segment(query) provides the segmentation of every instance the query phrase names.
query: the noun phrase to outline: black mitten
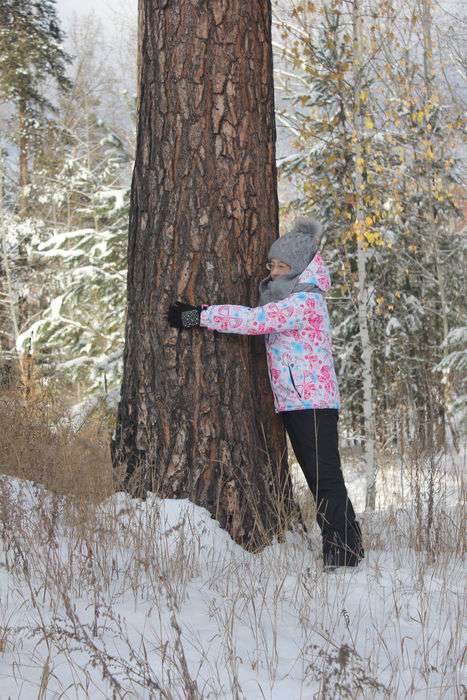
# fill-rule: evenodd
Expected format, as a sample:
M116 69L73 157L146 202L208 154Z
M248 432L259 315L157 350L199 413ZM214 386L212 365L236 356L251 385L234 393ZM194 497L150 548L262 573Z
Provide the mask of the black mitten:
M170 305L167 317L168 323L173 327L182 329L185 328L191 328L200 325L200 317L202 306L195 306L182 302L178 301L174 304Z

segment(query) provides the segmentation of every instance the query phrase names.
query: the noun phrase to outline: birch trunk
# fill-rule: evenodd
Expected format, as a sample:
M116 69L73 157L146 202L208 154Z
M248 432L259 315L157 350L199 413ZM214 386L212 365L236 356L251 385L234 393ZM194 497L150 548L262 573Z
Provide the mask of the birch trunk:
M18 116L19 126L19 175L20 197L20 209L19 213L22 218L26 217L28 213L28 200L24 193L24 187L29 183L28 160L28 142L26 122L26 105L24 100L20 100Z
M0 153L0 209L1 255L0 273L2 302L1 315L1 326L4 330L1 344L0 387L8 388L14 383L15 363L17 358L16 343L19 332L19 315L13 288L6 241L7 230L3 220L3 210L4 162L3 157ZM6 330L9 326L10 332Z
M363 402L365 443L364 455L366 474L366 495L365 510L374 510L376 499L376 483L377 467L375 445L375 424L373 390L373 372L372 357L373 351L368 324L368 292L366 274L366 264L367 254L359 233L357 233L358 298L357 296L359 333L362 350ZM363 20L359 0L353 0L352 13L355 76L355 92L354 129L357 137L354 145L355 163L362 162L362 149L360 136L364 128L364 107L359 98L359 72L362 65L362 57L361 38L363 34ZM363 181L362 175L358 166L355 173L356 197L355 219L357 224L364 224L364 213L361 201L361 188Z

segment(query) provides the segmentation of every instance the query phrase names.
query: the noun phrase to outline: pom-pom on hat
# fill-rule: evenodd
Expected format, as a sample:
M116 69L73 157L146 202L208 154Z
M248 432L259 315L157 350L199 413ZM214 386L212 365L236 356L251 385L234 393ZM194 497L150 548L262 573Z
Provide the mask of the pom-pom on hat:
M292 272L301 273L311 261L317 250L322 231L322 227L321 223L314 219L306 216L299 216L294 221L291 229L285 234L274 241L269 250L268 257L269 260L276 259L283 261L291 266Z

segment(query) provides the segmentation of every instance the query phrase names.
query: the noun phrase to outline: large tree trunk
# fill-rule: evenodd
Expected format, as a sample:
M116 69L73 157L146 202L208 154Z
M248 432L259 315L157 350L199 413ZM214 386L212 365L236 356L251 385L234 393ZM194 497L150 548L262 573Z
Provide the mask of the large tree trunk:
M287 465L285 434L279 417L274 414L266 364L263 338L211 332L204 329L177 331L166 324L167 307L178 298L193 303L233 303L256 306L268 248L279 232L275 153L275 130L270 2L207 2L145 0L141 98L136 158L132 186L128 257L128 300L122 389L112 450L114 466L142 472L145 486L163 497L186 497L207 508L236 541L253 551L281 533L286 522L276 510L277 492L281 494L287 519L294 511Z

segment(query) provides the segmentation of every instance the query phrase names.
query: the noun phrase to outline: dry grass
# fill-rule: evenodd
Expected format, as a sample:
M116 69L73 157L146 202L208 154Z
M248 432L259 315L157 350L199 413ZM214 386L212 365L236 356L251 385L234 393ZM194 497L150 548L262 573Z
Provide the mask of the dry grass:
M297 493L310 528L307 536L300 531L255 555L243 551L223 532L215 529L209 515L189 505L174 522L170 504L151 496L144 502L115 493L108 448L113 418L98 410L81 426L69 418L68 402L51 389L26 401L13 392L0 396L0 445L3 474L29 481L17 481L0 476L0 521L2 568L8 584L0 596L0 667L3 678L21 688L21 697L53 698L280 698L448 698L461 697L462 605L458 584L465 547L460 499L465 490L460 470L446 477L445 465L417 454L407 456L405 498L383 513L362 516L367 557L361 570L335 579L323 575L316 563L320 540L309 491L296 481ZM282 495L274 494L280 512Z
M69 410L69 399L62 395L58 386L52 384L45 388L39 389L27 398L18 390L3 391L0 395L0 447L1 461L0 468L3 473L38 482L51 491L87 500L98 501L109 496L114 491L109 448L112 417L107 413L95 411L80 424L72 420Z

